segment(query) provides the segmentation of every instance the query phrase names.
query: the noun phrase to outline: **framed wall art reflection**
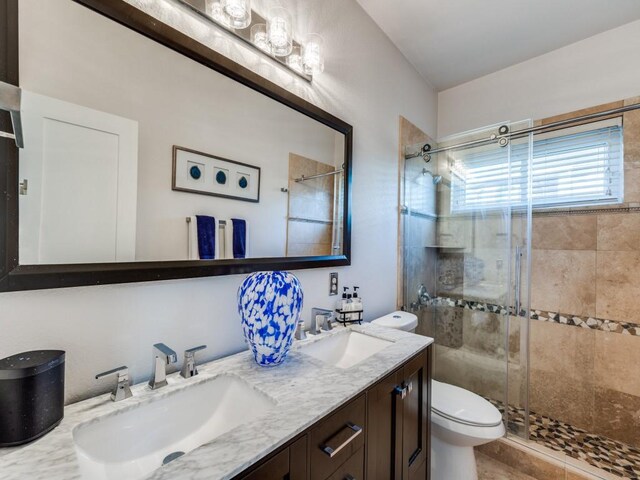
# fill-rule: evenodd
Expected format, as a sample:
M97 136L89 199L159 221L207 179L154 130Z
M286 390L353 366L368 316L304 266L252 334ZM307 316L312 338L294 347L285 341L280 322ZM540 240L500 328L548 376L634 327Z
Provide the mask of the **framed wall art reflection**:
M258 203L260 198L260 179L261 171L260 167L254 166L186 148L173 145L173 165L172 190L207 195Z

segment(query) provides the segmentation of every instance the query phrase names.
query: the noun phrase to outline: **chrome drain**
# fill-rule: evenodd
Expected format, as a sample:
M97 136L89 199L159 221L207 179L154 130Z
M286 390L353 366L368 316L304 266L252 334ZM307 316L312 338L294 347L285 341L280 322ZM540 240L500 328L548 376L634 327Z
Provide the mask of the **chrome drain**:
M186 453L182 451L177 451L170 454L165 457L162 463L164 465L166 465L171 462L184 455Z

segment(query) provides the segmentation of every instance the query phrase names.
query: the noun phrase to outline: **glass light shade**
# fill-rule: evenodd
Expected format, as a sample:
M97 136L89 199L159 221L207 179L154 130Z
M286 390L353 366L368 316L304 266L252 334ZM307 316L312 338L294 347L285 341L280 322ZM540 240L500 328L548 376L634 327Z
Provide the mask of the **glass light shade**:
M222 0L222 6L224 13L228 16L230 25L232 28L239 29L247 28L251 23L251 0Z
M309 34L304 45L302 53L302 60L305 73L312 75L316 75L322 73L324 70L324 40L319 34Z
M271 55L272 50L267 34L267 29L266 24L256 24L251 27L250 33L252 43L261 50Z
M286 58L286 62L289 67L296 71L300 73L304 73L304 67L302 59L302 54L301 47L297 46L293 46L291 54Z
M267 21L267 36L272 49L272 53L277 56L286 56L291 53L293 45L293 27L292 16L285 8L279 7L270 9Z
M225 13L222 4L219 0L206 0L206 13L217 22L221 24L226 27L231 27L229 17Z

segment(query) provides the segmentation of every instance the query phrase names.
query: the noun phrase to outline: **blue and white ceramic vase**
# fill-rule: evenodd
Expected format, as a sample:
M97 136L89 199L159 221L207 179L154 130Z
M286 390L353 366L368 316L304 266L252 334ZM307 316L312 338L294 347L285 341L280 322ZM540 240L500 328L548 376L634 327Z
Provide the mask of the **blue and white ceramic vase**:
M287 272L274 271L272 272L257 272L250 275L243 281L238 291L238 310L241 317L244 334L257 363L262 366L274 366L283 362L287 355L292 344L297 323L300 317L303 303L303 294L301 284L295 276Z

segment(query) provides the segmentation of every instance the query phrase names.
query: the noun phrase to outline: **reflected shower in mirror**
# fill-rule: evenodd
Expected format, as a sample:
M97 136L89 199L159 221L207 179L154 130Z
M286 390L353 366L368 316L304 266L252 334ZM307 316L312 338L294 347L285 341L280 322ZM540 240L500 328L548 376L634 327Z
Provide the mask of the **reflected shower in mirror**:
M153 261L206 260L341 255L343 251L345 135L301 113L212 70L70 0L19 3L20 61L25 147L20 151L19 172L20 184L19 263L25 265Z

